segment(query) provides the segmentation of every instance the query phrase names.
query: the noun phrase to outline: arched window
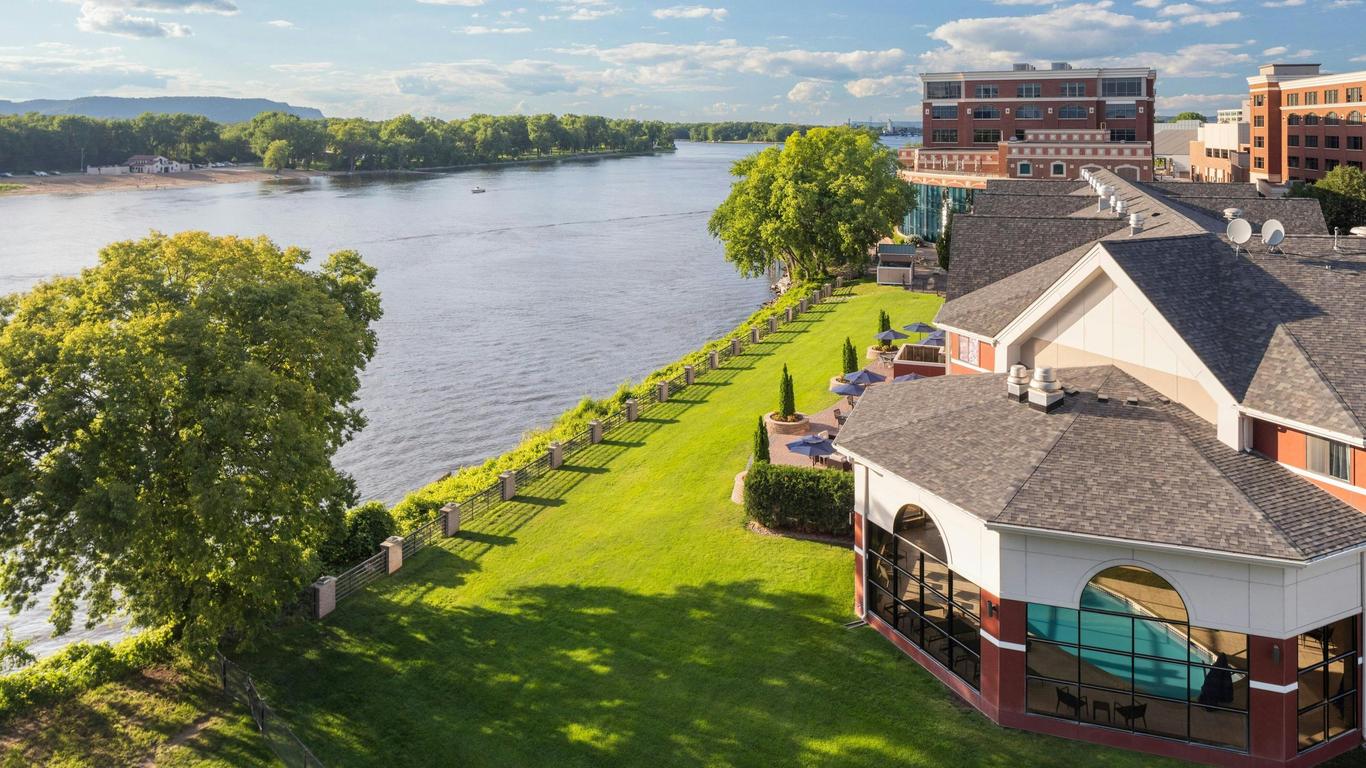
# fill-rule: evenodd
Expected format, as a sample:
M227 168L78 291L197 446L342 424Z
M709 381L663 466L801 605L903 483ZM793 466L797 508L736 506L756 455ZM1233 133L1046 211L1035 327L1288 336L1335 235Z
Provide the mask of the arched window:
M1085 119L1088 113L1084 107L1077 105L1065 105L1059 111L1059 115L1060 119Z
M1298 114L1292 113L1288 115L1287 120L1288 125L1301 125L1301 118Z
M1323 124L1328 125L1339 125L1340 121L1338 113L1334 112L1328 112L1323 119Z
M1305 125L1319 125L1319 118L1317 114L1313 113L1309 113L1304 116L1303 123Z
M867 529L867 609L907 640L923 649L945 667L975 687L980 686L980 587L948 568L944 540L933 519L919 506L905 505L896 514L891 532L870 523Z
M1042 113L1039 107L1033 106L1024 106L1017 109L1015 115L1016 119L1042 119Z
M1362 116L1360 111L1353 111L1349 112L1346 118L1346 123L1349 125L1360 125L1362 122Z
M1164 577L1137 565L1119 565L1102 570L1084 586L1077 609L1037 604L1027 605L1027 708L1032 713L1246 751L1248 746L1248 640L1245 634L1189 626L1188 610L1180 594Z

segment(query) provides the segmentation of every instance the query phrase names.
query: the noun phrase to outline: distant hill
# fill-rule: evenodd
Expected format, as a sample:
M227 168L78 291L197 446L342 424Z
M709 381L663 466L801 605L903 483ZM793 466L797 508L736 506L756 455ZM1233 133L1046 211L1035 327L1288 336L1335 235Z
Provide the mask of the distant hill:
M296 107L286 103L262 99L211 97L166 97L134 98L93 96L66 100L48 100L44 99L16 102L0 100L0 115L36 112L47 115L78 115L99 118L128 119L147 112L163 114L183 113L201 115L220 124L248 121L261 112L281 111L308 119L320 119L325 116L317 109L309 107Z

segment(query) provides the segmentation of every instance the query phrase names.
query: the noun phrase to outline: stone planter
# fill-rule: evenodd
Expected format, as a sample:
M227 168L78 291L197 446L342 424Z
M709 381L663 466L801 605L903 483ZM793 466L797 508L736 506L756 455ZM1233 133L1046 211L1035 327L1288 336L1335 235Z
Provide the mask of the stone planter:
M870 346L867 350L866 355L866 359L873 360L878 360L883 352L876 346Z
M771 432L784 435L804 435L808 432L810 425L809 419L804 414L796 414L799 420L791 422L780 421L775 418L775 413L765 414L765 424Z

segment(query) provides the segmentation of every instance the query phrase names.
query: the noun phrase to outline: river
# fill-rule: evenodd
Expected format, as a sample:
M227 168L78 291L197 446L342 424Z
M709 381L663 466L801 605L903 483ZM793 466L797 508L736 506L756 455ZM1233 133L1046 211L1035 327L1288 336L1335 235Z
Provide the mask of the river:
M514 445L527 429L543 426L583 397L608 395L625 379L637 379L733 327L769 297L767 281L739 279L704 225L729 188L729 164L756 150L753 145L681 143L676 153L558 164L516 166L401 179L326 178L72 196L34 196L0 199L0 293L24 290L43 279L95 264L100 246L158 231L206 230L214 234L267 235L279 244L309 248L315 261L338 249L355 249L377 270L384 315L377 325L379 351L363 376L359 401L369 425L336 456L336 465L354 475L363 498L391 501L462 465L477 463ZM41 614L2 618L21 638L45 636Z

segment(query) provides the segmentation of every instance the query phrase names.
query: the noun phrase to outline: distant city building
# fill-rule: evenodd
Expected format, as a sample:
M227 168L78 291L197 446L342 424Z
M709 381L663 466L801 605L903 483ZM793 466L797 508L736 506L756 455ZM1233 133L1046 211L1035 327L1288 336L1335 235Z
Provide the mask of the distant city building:
M1204 122L1200 120L1185 120L1154 124L1154 151L1155 171L1160 174L1182 178L1189 178L1191 161L1190 146Z
M1059 61L1044 71L1029 64L1017 64L1012 70L922 74L924 146L900 150L904 179L917 186L918 206L908 216L903 230L928 238L937 238L950 211L965 211L971 190L985 188L988 178L1079 179L1082 170L1110 170L1132 180L1152 180L1155 70L1147 68L1075 69Z
M1238 123L1245 122L1246 118L1246 114L1243 108L1234 108L1230 109L1221 109L1217 111L1217 123Z
M1362 168L1366 130L1361 116L1366 107L1366 71L1337 74L1322 74L1319 64L1271 64L1260 67L1258 76L1248 78L1251 100L1251 180L1275 184L1297 181L1314 181L1341 164Z
M1191 180L1199 182L1249 182L1249 159L1250 123L1241 121L1226 122L1221 119L1220 123L1201 125L1196 139L1190 142ZM1221 116L1225 112L1243 114L1241 110L1220 110Z

